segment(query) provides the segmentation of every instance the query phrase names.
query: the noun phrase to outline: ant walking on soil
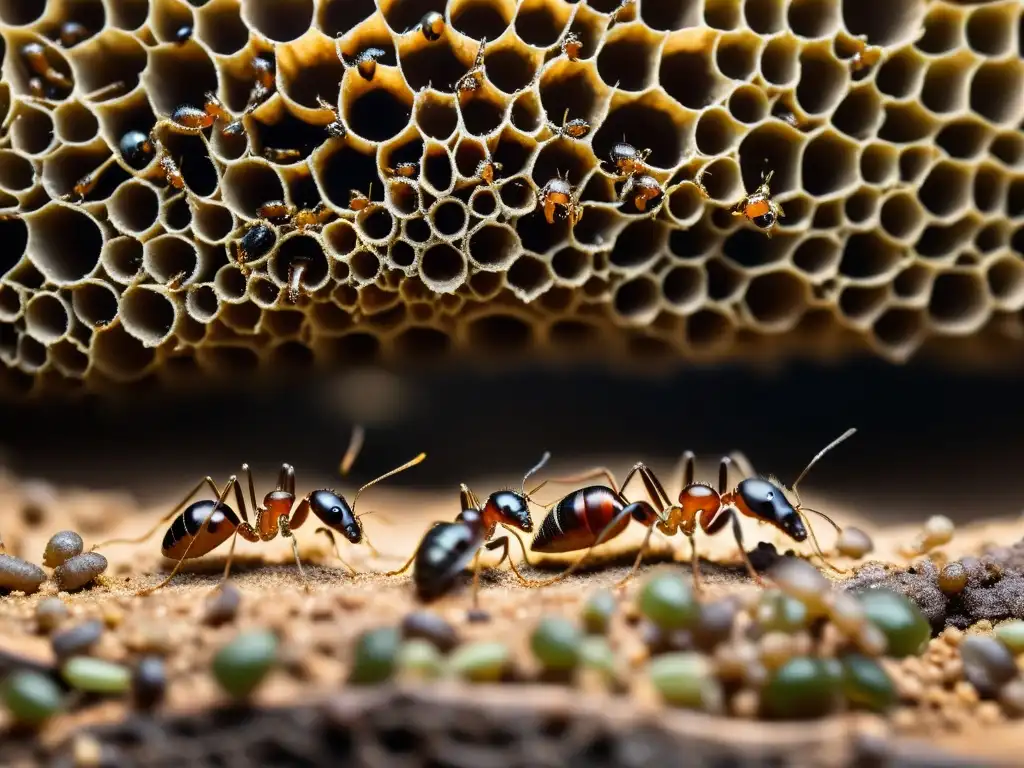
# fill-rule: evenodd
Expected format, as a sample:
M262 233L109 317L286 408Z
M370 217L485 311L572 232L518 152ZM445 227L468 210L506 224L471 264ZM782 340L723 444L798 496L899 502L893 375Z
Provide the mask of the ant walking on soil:
M591 486L575 491L549 506L554 507L542 523L530 548L534 552L559 553L587 549L583 556L563 572L549 579L528 582L530 586L544 586L562 580L578 569L598 545L619 535L625 530L631 517L646 526L648 530L632 567L617 586L622 587L637 571L655 529L668 536L681 532L690 540L695 587L702 588L695 536L698 525L706 535L714 535L730 524L748 573L759 584L764 584L747 556L738 516L743 515L771 525L796 542L806 541L809 532L816 553L826 565L840 573L825 557L805 513L812 512L823 518L839 532L840 527L825 514L803 505L797 488L812 467L827 453L856 432L852 427L815 455L790 488L795 499L790 501L782 484L774 478L756 477L745 457L738 453L721 459L717 490L706 484L694 481L694 453L687 451L683 457L683 485L675 505L653 472L640 462L632 468L621 487L625 487L635 474L639 473L649 496L662 506L659 512L646 501L627 502L609 469L597 468L573 477L556 479L552 482L578 482L603 474L611 487ZM728 474L734 458L746 476L730 492Z
M307 591L309 587L302 566L294 531L304 523L311 510L328 529L342 533L351 544L369 543L355 510L359 496L370 487L423 461L427 456L423 452L410 461L365 484L356 493L351 504L330 488L311 491L296 505L294 468L282 463L276 488L265 496L262 506L257 503L251 471L246 463L241 468L247 476L250 500L255 514L255 525L250 523L244 497L237 475L231 476L223 489L218 489L211 477L205 477L177 505L143 536L132 539L113 539L94 546L91 551L116 543L142 543L174 517L163 539L161 551L164 556L178 561L171 572L160 584L137 591L140 596L153 593L170 582L186 560L200 557L221 545L230 537L232 541L221 583L228 579L238 534L249 542L270 541L279 535L290 540L295 561ZM363 431L357 426L341 465L342 474L347 474L362 447ZM194 502L178 513L205 485L215 493L216 500L206 499ZM224 502L233 488L242 519ZM354 569L342 560L343 564L354 573Z

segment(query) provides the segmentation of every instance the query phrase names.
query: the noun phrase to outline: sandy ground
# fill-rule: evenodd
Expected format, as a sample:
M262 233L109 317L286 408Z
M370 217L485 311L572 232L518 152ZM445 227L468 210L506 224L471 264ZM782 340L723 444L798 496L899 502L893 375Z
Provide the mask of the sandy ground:
M297 532L309 587L308 594L294 566L289 542L279 539L258 545L239 541L231 578L243 594L243 607L236 624L216 629L199 625L206 598L220 580L228 546L186 566L172 583L150 596L137 599L134 592L162 580L172 564L158 554L165 525L144 543L105 547L110 567L101 585L66 597L74 617L101 617L117 627L97 653L118 660L152 642L168 656L171 679L168 707L188 711L220 697L204 669L216 648L242 626L282 626L291 651L290 675L276 674L259 694L265 703L293 702L298 691L337 689L347 669L344 648L357 633L369 627L395 623L417 605L408 574L391 578L380 573L402 564L432 520L450 520L457 511L457 494L413 494L380 488L363 508L381 511L364 519L367 533L381 554L375 558L367 547L340 543L343 557L359 572L353 576L340 564L312 521ZM611 587L626 573L644 533L640 526L632 526L586 568L557 584L540 589L523 588L505 567L482 573L480 603L493 616L488 623L468 623L469 581L430 606L456 626L465 639L503 638L525 653L526 631L540 615L555 612L575 615L581 599L600 587ZM15 552L38 563L49 534L85 519L95 531L84 534L87 548L102 539L140 535L167 511L167 505L139 514L123 514L129 502L102 498L49 511L41 526L22 529L14 520L2 531ZM41 596L56 592L49 581L37 596L0 599L0 647L18 650L44 662L52 660L47 639L36 635L32 613ZM746 577L728 533L698 539L705 581L711 594L757 589ZM979 758L1001 759L1019 749L1022 728L1011 724L992 728L990 733L930 734L931 744ZM861 527L873 536L877 550L870 558L905 563L898 550L916 536L920 526L882 526L817 497L806 501L829 512L841 524ZM984 543L1016 541L1024 534L1024 521L1004 520L963 526L945 551L952 557L977 552ZM114 702L65 717L45 734L47 740L58 740L78 725L119 718L122 705ZM679 541L654 540L648 567L689 567L689 547L681 536ZM745 524L748 548L760 539L787 548L782 536L755 524ZM540 569L524 569L533 578L549 577L573 558L537 558ZM829 550L835 534L824 524L816 527L824 547ZM474 484L478 493L495 486ZM534 511L535 529L544 514ZM630 593L638 587L635 579L627 588ZM417 510L399 516L394 510ZM835 560L843 568L853 563Z

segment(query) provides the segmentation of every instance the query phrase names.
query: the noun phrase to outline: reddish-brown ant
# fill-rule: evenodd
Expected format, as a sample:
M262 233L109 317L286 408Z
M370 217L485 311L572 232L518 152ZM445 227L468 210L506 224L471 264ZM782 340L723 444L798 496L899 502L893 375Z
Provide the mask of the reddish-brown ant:
M611 487L591 486L574 492L558 501L541 525L531 547L534 552L557 553L586 549L584 555L563 572L547 580L528 582L532 586L542 586L562 580L580 567L598 545L621 534L632 518L649 528L633 565L618 586L623 585L637 572L654 529L670 537L681 531L690 541L695 585L700 589L701 581L695 537L697 526L707 535L715 535L729 523L748 572L757 583L762 581L748 558L743 540L739 514L771 525L795 541L804 542L810 534L815 553L830 567L836 570L824 555L805 513L814 512L840 531L839 527L826 514L802 505L797 486L824 455L856 432L852 427L816 454L789 489L796 498L790 501L782 484L774 478L756 477L745 457L737 453L720 461L718 491L706 484L694 482L694 453L687 451L683 457L683 486L678 497L678 504L673 504L658 478L642 463L634 465L621 488L638 472L651 499L661 505L661 512L645 502L626 503L609 469L597 468L571 478L560 478L556 482L576 482L603 475ZM734 458L746 477L730 492L728 474ZM542 487L543 483L531 492L529 499Z
M532 522L525 486L526 481L546 464L551 455L546 452L536 466L527 472L523 479L520 491L506 489L493 492L482 505L478 498L465 484L461 485L460 499L462 510L453 522L436 522L425 534L416 550L401 568L384 574L390 576L399 575L413 565L413 581L420 599L427 600L437 598L449 590L456 578L471 561L473 562L473 605L477 606L479 585L480 557L483 549L492 550L503 548L501 558L494 567L498 567L509 555L508 536L494 537L498 524L509 530L515 529L528 533L532 531Z
M73 21L67 21L62 24L59 30L59 40L62 47L67 48L71 48L89 37L89 32L87 28L80 23Z
M855 42L854 44L855 52L848 62L852 73L857 73L870 68L880 61L882 54L882 48L869 44L867 36L863 34L855 37Z
M198 134L220 119L223 124L222 132L227 130L235 122L230 114L216 95L211 92L206 92L204 96L204 107L200 109L187 105L181 105L174 110L168 119L162 119L160 123L169 124L180 132Z
M347 132L342 122L338 112L337 107L329 103L321 97L317 96L317 100L320 107L329 110L333 116L333 121L326 126L326 130L329 136L333 138L345 138Z
M501 163L496 162L491 159L481 161L477 166L476 174L484 183L489 185L494 183L497 174L503 167Z
M327 220L334 213L321 202L311 209L299 209L280 200L276 200L262 204L257 210L258 217L280 225L286 230L318 230Z
M421 453L414 459L365 484L356 492L351 505L340 495L329 489L313 490L296 503L294 470L290 464L282 464L276 488L264 497L263 505L258 505L251 471L246 463L241 468L247 476L250 501L255 515L255 524L250 523L242 489L236 475L231 476L223 489L219 489L209 475L200 481L171 512L163 517L150 531L138 538L111 540L92 547L92 551L116 543L141 543L174 518L162 541L162 555L178 561L170 574L157 585L140 590L137 595L151 594L170 582L186 560L201 557L232 538L222 582L229 576L237 535L251 542L270 541L279 535L290 539L294 558L301 577L308 588L294 533L306 520L311 512L328 528L344 535L352 544L369 543L355 510L359 496L370 487L423 461L427 454ZM353 464L362 442L362 431L357 427L342 465L344 472ZM201 500L184 507L206 485L214 492L216 500ZM233 488L240 517L224 502ZM350 571L355 571L342 561Z
M589 122L581 118L576 118L567 122L568 108L564 112L561 128L550 121L548 126L556 135L573 139L581 139L587 136L591 129Z
M610 153L610 158L612 166L620 175L629 176L639 173L643 173L646 169L646 160L650 153L651 149L638 150L630 144L624 141L615 144Z
M438 41L444 32L446 25L445 18L441 13L434 11L430 11L422 17L418 27L425 39L431 42Z
M402 178L411 179L417 177L419 173L419 163L415 162L400 162L393 168L386 168L388 175Z
M32 95L39 97L45 97L49 95L46 91L46 86L55 89L69 90L73 88L73 81L52 66L46 54L46 47L34 41L23 45L20 50L21 56L34 76L30 77L29 85Z
M96 187L102 175L116 160L116 155L111 155L108 159L104 161L95 169L78 180L73 187L71 192L61 195L60 200L69 201L75 197L79 203Z
M561 51L569 60L574 62L578 60L582 51L583 43L577 34L573 32L569 32L562 41L561 46Z
M185 181L180 169L175 161L166 148L152 132L149 137L149 146L153 147L157 153L159 158L158 163L160 170L170 187L180 191L185 189Z
M349 195L349 208L354 211L361 211L368 208L374 204L369 195L372 193L372 182L366 195L357 190L350 190Z
M742 216L764 232L771 239L773 229L777 226L778 219L785 216L782 206L771 198L770 183L775 171L770 171L763 179L763 183L752 193L744 197L733 209L733 215Z
M623 188L620 198L622 202L631 199L637 210L641 212L646 212L649 201L660 201L664 193L663 189L656 179L647 174L630 176Z
M300 150L289 148L274 148L266 147L263 151L263 157L273 163L277 163L281 164L294 162L303 156Z
M558 176L550 181L538 192L538 197L543 209L545 219L550 224L560 221L568 220L573 227L583 216L583 208L579 204L576 189L564 178Z

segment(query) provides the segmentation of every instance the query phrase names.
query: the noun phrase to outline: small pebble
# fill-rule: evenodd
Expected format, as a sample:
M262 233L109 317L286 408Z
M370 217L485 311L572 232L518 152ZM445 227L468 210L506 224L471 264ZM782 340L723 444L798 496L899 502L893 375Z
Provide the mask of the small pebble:
M507 646L500 642L492 641L480 641L463 644L449 656L449 668L453 674L472 682L496 682L500 680L511 663L511 654Z
M75 768L99 768L103 762L103 749L101 744L95 737L88 734L79 734L74 737L72 748L73 757Z
M754 618L757 625L763 631L797 632L808 625L808 610L804 603L777 590L770 589L764 592L755 609Z
M950 518L942 515L933 515L926 521L920 542L921 551L925 552L948 543L952 540L955 530L954 524Z
M690 587L681 577L673 574L662 574L650 578L641 590L638 603L641 613L661 629L680 629L692 626L698 620L700 607L694 596Z
M857 647L864 653L870 656L877 657L885 654L888 647L888 638L886 634L880 627L873 623L866 621L859 629L853 638Z
M616 656L608 642L604 637L592 635L583 638L580 645L580 663L583 669L596 671L607 681L613 680L616 676Z
M19 591L29 594L35 593L46 579L46 573L39 566L9 554L0 554L0 591Z
M448 653L460 643L459 637L455 629L439 615L426 611L416 611L407 614L404 618L400 627L403 639L421 639L429 641L442 653Z
M785 558L777 563L769 570L768 575L781 591L803 603L811 615L822 615L826 609L826 597L831 593L831 583L817 568L806 561L794 558Z
M709 652L730 637L739 609L738 601L730 598L725 598L703 604L700 608L700 614L697 623L692 630L692 636L695 646L704 652Z
M15 670L0 685L0 698L15 721L30 726L39 726L59 711L62 701L61 690L53 680L46 676L36 672L25 670Z
M861 559L874 550L873 541L865 532L858 528L852 526L843 528L836 541L836 548L840 555L854 559Z
M782 666L791 658L797 654L791 636L782 632L770 632L762 636L759 642L759 657L763 665L769 670L775 670Z
M427 639L413 638L402 643L398 650L395 662L397 676L401 679L422 681L435 679L441 676L443 669L443 658L437 647Z
M842 675L831 668L827 661L799 656L790 660L771 675L762 691L761 702L761 716L770 719L818 719L837 710L842 700L841 691Z
M159 705L165 698L167 686L167 675L163 660L156 656L145 656L139 660L132 674L132 696L135 707L141 710L150 710Z
M999 693L999 702L1002 706L1004 711L1008 716L1016 718L1024 716L1024 678L1018 677L1002 687Z
M584 629L587 634L598 635L607 633L613 615L617 607L617 602L613 593L608 590L600 590L589 596L582 609L581 616Z
M992 637L977 635L966 636L960 646L960 652L964 667L964 676L978 691L980 697L989 699L995 698L1003 686L1019 674L1013 654L1000 642Z
M575 668L579 660L579 645L582 639L581 633L574 623L562 617L550 616L541 619L531 636L530 643L532 652L544 668L549 670L566 671Z
M968 581L968 572L966 567L961 562L955 561L944 566L939 573L938 578L938 586L945 594L951 596L959 594L966 588Z
M39 632L45 634L49 634L69 616L67 608L59 598L53 597L47 597L36 604L35 615Z
M104 556L96 552L86 552L70 558L54 570L53 578L60 591L74 591L87 585L104 572L108 566L108 561Z
M366 631L358 637L355 647L353 665L349 678L350 684L363 685L370 685L382 682L390 678L394 671L401 638L398 630L389 626Z
M230 582L226 582L217 587L208 599L202 619L203 624L216 627L232 622L237 616L241 603L241 592Z
M682 652L662 655L654 659L648 664L647 671L651 683L665 701L673 706L714 711L720 707L722 696L720 687L707 657L697 652Z
M999 623L994 629L994 633L996 637L1012 654L1017 655L1024 653L1024 621L1017 619Z
M853 705L877 712L884 712L894 706L897 700L896 686L882 667L872 659L858 654L850 654L842 658L843 674L843 691L848 701Z
M61 661L77 655L87 654L92 647L100 640L104 631L104 624L98 620L91 620L51 635L51 646L56 657Z
M245 698L252 694L271 670L277 658L278 642L277 636L273 632L266 630L252 630L238 635L218 651L214 657L212 664L213 675L222 688L231 696L237 699Z
M84 548L84 543L82 538L76 531L64 530L53 535L45 546L43 557L43 565L50 568L56 568L72 557L81 554Z
M100 659L83 656L77 656L65 662L61 668L61 674L67 683L78 690L89 693L108 694L119 694L128 690L131 682L131 674L127 667Z
M867 622L863 606L857 598L848 592L837 591L830 595L829 604L829 618L843 633L849 636L855 636Z
M903 595L884 589L871 589L857 595L863 606L867 619L884 633L887 639L886 654L896 658L920 655L924 650L931 636L930 625L916 604Z
M467 621L470 623L485 623L490 621L491 617L490 613L483 609L477 608L469 609L466 614Z

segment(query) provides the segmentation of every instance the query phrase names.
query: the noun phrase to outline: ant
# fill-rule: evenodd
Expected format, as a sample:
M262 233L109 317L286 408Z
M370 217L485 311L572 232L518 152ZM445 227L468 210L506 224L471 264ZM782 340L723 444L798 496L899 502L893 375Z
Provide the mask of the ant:
M176 30L174 34L174 41L178 46L183 45L188 42L192 38L194 31L193 25L183 25Z
M472 68L456 82L455 88L460 97L476 91L482 87L484 76L484 71L483 67L485 54L486 38L480 40L474 64Z
M262 221L255 221L248 224L241 238L231 242L230 247L234 259L243 272L247 272L247 263L261 258L272 249L276 241L276 236L272 228Z
M273 163L285 164L293 162L301 158L302 154L300 150L292 148L274 148L266 147L263 152L263 157Z
M53 67L47 57L45 45L35 42L31 42L23 45L20 50L20 55L30 70L34 75L30 77L29 86L32 95L38 97L45 97L49 95L46 91L46 85L52 90L62 89L70 91L74 85L72 80Z
M365 80L369 81L373 79L376 69L378 60L386 55L385 50L375 47L371 47L362 51L350 60L343 54L339 54L342 62L346 67L355 67L358 72Z
M507 488L492 493L483 505L465 483L461 485L460 499L462 510L453 522L437 522L425 533L413 555L399 569L383 574L387 576L400 575L413 565L413 579L418 596L425 601L439 597L449 590L456 578L471 561L473 562L473 606L478 606L480 555L483 549L492 550L502 548L502 554L496 568L509 556L509 543L507 535L494 539L498 524L509 530L517 529L529 534L533 529L525 482L548 462L551 453L545 452L540 461L524 475L520 492Z
M119 149L124 160L133 168L140 169L147 165L155 150L154 143L149 135L136 130L131 130L122 135L119 141Z
M566 122L569 109L567 108L564 113L561 127L557 126L551 122L548 123L549 128L558 136L574 139L581 139L587 136L591 130L591 126L585 119L579 118Z
M102 175L116 160L116 155L111 155L108 159L104 161L96 168L78 180L74 185L71 192L61 195L60 200L69 201L73 198L77 198L76 202L82 202L87 195L97 186Z
M573 227L579 222L583 214L583 208L579 204L577 192L567 179L558 176L550 180L538 193L539 200L543 207L544 217L549 224L553 224L557 221L569 220Z
M319 230L330 216L334 213L321 202L311 209L299 209L282 201L278 200L266 203L260 206L257 212L259 217L281 225L287 231L296 230L300 231Z
M80 23L73 21L67 21L60 26L59 33L59 40L62 47L66 49L74 46L88 38L90 33L86 27Z
M561 51L569 60L574 62L579 60L583 45L582 41L577 34L573 32L569 32L563 40L560 47Z
M647 174L630 176L624 186L619 201L624 202L630 198L638 211L646 213L648 204L652 199L659 203L664 192L657 180Z
M749 194L734 207L732 212L734 216L743 216L764 232L771 239L773 229L777 226L778 219L785 216L782 206L771 198L770 183L775 171L769 171L767 175L763 177L763 182L753 193Z
M275 489L265 495L262 507L257 503L251 469L244 463L241 469L247 476L250 501L254 512L255 524L250 523L242 489L236 474L230 477L223 489L218 489L209 475L200 481L175 508L142 537L110 540L92 547L92 551L116 543L141 543L172 519L162 542L162 555L178 561L170 575L157 585L140 590L137 594L141 596L153 593L171 581L186 559L201 557L222 544L230 537L232 542L221 583L227 580L232 563L235 544L239 535L250 542L271 541L279 535L290 539L295 562L308 592L309 586L300 559L294 531L304 523L311 511L329 529L340 532L355 545L367 538L355 510L359 496L370 487L423 461L427 454L422 453L410 461L365 484L356 492L351 505L340 495L329 489L313 490L296 503L294 468L288 464L282 464ZM357 427L342 465L344 475L354 462L362 443L362 430ZM185 506L205 485L215 492L216 501L204 499ZM224 502L233 488L241 518Z
M503 165L489 158L478 163L475 173L484 183L489 185L494 183L497 173L502 170Z
M584 555L566 570L551 579L530 582L530 586L542 586L562 580L581 566L598 545L623 533L631 517L649 528L631 569L617 586L622 587L638 570L654 529L667 536L681 532L689 539L692 553L691 564L695 586L703 589L695 537L697 526L707 535L715 535L729 523L749 576L759 584L764 585L747 554L743 540L739 514L771 525L796 542L807 541L809 531L816 554L831 568L839 572L825 557L805 513L812 512L823 518L839 532L840 527L825 514L803 505L797 489L812 467L826 454L857 431L851 427L814 456L789 489L795 498L791 502L782 483L773 477L757 477L746 458L738 452L720 461L717 491L707 484L694 481L694 454L688 450L683 456L683 482L677 504L673 504L658 478L641 462L632 468L621 488L625 488L634 474L639 473L649 496L663 506L660 513L645 501L628 503L616 486L612 473L607 468L597 468L572 478L560 478L555 482L576 482L604 474L611 487L591 486L575 491L557 502L540 527L530 549L535 552L552 553L570 552L586 548ZM735 460L745 477L729 492L729 471ZM543 483L531 492L530 499L542 487Z
M354 211L361 211L368 208L374 204L370 197L372 190L372 182L366 195L357 190L350 190L349 195L349 208Z
M630 144L624 141L615 144L610 151L610 159L612 166L620 176L630 176L644 172L646 168L646 160L652 151L648 148L639 151Z
M867 35L862 34L855 37L854 48L854 53L848 62L852 73L857 73L866 70L878 63L882 55L882 50L879 46L869 45Z
M329 136L333 138L345 138L347 131L342 122L338 112L337 107L329 103L321 97L317 96L317 100L320 107L329 110L333 116L333 121L326 126L326 130Z
M388 175L409 179L416 177L419 173L419 163L413 162L403 162L396 164L395 168L386 168Z
M432 11L424 15L417 26L427 41L432 42L438 41L444 32L446 25L444 17L440 12Z
M219 119L224 123L223 133L230 128L235 131L233 118L216 95L209 91L204 94L204 108L200 109L187 105L181 105L174 110L168 119L160 120L161 123L169 123L180 132L195 134L199 134L205 129L211 126Z
M160 170L170 187L180 191L185 189L185 181L180 169L175 161L166 148L155 135L151 133L148 141L148 145L156 150L159 157L158 163Z

